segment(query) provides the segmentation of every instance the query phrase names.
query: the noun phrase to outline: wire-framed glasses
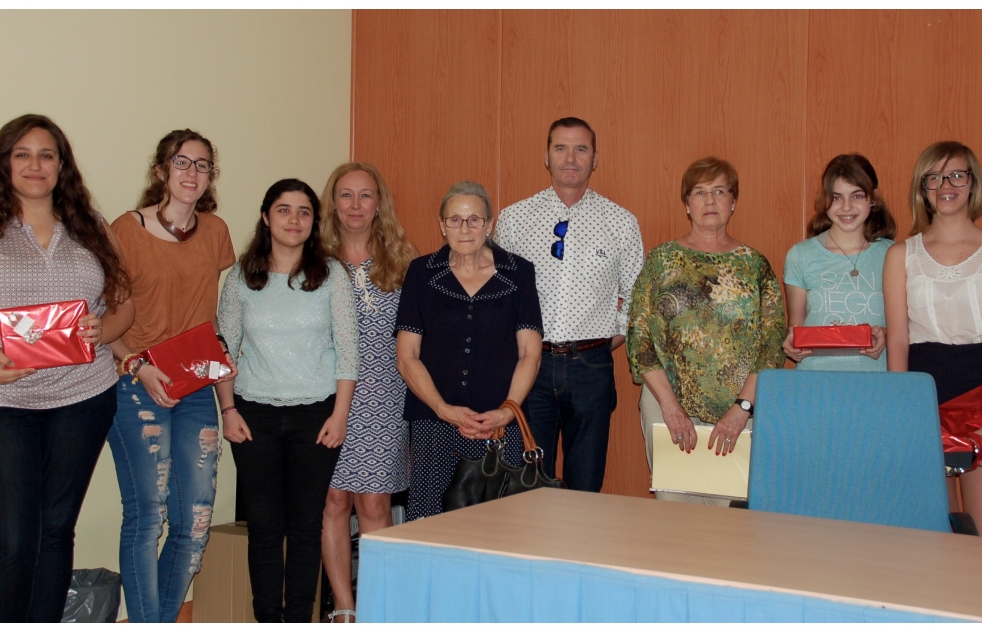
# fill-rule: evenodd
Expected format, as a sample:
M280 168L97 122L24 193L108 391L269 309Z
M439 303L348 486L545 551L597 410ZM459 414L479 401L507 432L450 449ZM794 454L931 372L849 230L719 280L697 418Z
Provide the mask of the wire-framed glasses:
M455 215L444 218L442 221L448 228L458 229L466 222L467 226L472 229L477 229L483 227L486 223L486 218L475 215L465 218Z

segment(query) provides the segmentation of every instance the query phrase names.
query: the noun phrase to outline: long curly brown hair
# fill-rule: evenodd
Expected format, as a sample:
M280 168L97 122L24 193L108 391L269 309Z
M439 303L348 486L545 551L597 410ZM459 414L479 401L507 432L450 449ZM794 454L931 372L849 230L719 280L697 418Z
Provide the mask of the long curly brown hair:
M114 246L105 221L92 205L91 196L84 183L70 144L64 133L53 121L43 115L26 114L7 123L0 130L0 238L2 238L10 221L22 217L21 202L13 187L11 169L11 154L18 141L34 129L43 129L51 135L55 142L61 166L57 183L53 192L53 213L71 239L91 252L99 262L104 274L104 293L107 306L114 308L129 297L130 283L121 259Z
M147 177L147 185L140 198L136 208L140 209L157 205L166 206L170 197L166 182L170 172L172 157L178 154L183 144L189 141L198 141L205 145L214 164L218 162L217 150L211 142L198 132L188 129L172 131L160 140L151 161ZM220 174L217 163L210 173L208 186L195 207L195 211L207 213L215 212L218 206L216 193L214 185Z
M396 215L392 197L379 171L370 163L348 162L337 167L329 178L321 197L321 205L324 211L322 231L325 246L329 254L340 260L344 260L344 251L334 198L336 184L343 176L355 171L362 171L370 175L377 185L379 204L376 217L372 220L372 232L369 243L373 263L369 275L371 282L384 292L391 292L401 287L410 262L413 258L412 247Z

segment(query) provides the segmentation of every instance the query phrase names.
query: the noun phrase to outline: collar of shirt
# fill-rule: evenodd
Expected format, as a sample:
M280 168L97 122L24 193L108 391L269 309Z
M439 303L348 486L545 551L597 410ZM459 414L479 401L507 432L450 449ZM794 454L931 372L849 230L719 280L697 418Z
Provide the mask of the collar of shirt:
M42 248L33 229L29 224L25 223L18 217L13 217L9 223L9 228L19 230L25 239L44 257L50 257L55 251L65 232L64 226L62 222L56 219L53 229L52 237L47 248Z
M589 204L595 194L593 190L588 188L580 199L575 203L569 207L560 199L553 186L543 191L547 200L557 207L561 214L560 221L570 219L575 215L577 211L585 205Z
M426 263L426 268L431 274L428 284L439 291L455 298L469 302L492 299L517 291L517 285L510 277L517 268L517 262L512 254L496 246L491 246L496 272L480 289L474 296L468 296L453 274L449 265L450 245L444 245L441 249L428 256Z

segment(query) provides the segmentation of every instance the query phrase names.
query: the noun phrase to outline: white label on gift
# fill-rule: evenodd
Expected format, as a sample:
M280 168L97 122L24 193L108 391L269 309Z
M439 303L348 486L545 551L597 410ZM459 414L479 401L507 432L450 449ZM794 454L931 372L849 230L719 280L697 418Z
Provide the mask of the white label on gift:
M216 361L209 361L209 369L208 378L211 379L216 380L221 377L220 372L221 363Z
M29 333L35 322L30 316L24 315L14 328L15 333L22 337L26 337L28 333Z

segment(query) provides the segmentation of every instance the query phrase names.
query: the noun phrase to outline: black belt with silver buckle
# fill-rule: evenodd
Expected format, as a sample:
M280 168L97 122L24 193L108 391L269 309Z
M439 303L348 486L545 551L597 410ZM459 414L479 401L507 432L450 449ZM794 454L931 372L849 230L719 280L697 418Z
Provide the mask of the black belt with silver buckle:
M543 351L553 354L560 355L564 355L580 351L584 351L602 346L610 343L611 338L601 338L599 339L592 339L575 341L555 342L543 342L542 347Z

